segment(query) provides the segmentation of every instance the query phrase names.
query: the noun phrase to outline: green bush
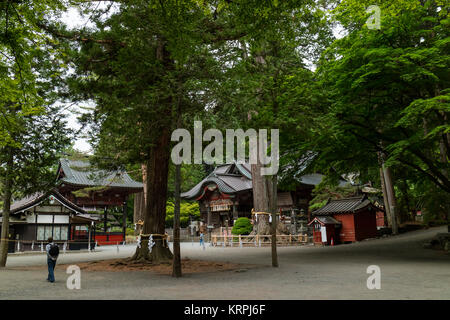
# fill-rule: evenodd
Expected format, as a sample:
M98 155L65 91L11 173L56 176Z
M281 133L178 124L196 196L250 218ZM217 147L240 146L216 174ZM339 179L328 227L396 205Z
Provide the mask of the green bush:
M184 228L188 227L190 220L189 216L192 216L193 220L200 220L200 212L198 203L196 202L188 203L190 202L182 202L180 205L180 228ZM167 202L166 210L165 227L168 228L172 228L173 226L174 208L174 204L171 200Z
M253 228L250 219L243 217L237 219L232 229L231 233L234 235L246 235L250 234Z
M134 235L135 233L135 232L134 228L131 228L127 227L126 231L126 235Z

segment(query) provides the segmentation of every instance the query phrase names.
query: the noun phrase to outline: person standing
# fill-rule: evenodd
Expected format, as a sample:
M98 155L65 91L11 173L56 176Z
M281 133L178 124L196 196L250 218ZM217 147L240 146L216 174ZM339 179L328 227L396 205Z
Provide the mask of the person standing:
M48 274L47 281L51 282L51 283L55 282L54 271L59 253L59 248L57 244L53 242L53 238L49 236L48 240L48 244L46 246L47 258L48 270Z
M203 232L201 232L200 235L200 246L202 246L202 244L204 248L204 236Z

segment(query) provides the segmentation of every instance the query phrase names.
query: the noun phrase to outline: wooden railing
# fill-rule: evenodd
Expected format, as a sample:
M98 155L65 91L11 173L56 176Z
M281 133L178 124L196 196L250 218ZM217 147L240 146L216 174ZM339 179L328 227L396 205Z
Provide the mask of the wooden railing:
M214 246L231 246L229 247L238 246L242 247L245 246L253 246L260 247L266 245L270 245L272 240L272 235L253 235L249 236L239 235L233 235L229 236L221 235L212 235L211 240L211 244ZM277 244L288 246L291 245L304 245L308 243L308 237L306 233L302 235L276 235Z

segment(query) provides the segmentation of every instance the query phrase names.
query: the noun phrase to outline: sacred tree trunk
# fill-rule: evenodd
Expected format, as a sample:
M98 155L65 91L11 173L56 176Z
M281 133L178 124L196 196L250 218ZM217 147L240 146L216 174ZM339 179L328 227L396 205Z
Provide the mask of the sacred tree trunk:
M389 210L391 215L392 230L392 234L398 234L398 227L397 208L394 188L392 178L391 171L389 167L385 167L384 163L383 166L383 171L385 180L385 184L387 193L389 206Z
M138 247L135 254L132 258L134 260L149 260L155 264L163 262L169 262L173 257L168 246L167 240L165 236L165 220L166 212L167 190L168 172L170 153L169 147L170 145L170 133L168 127L161 129L160 135L151 151L151 155L147 167L147 193L146 206L143 229L141 237L141 248ZM151 234L154 243L149 253L149 238Z
M135 235L139 235L141 233L142 229L142 225L137 222L142 221L144 220L145 212L145 201L144 192L139 193L135 194L134 201L134 217L133 219L136 226L135 233Z
M391 170L390 168L385 166L385 160L384 155L381 151L379 154L379 161L381 165L384 184L386 194L382 195L387 198L388 209L386 209L386 213L390 212L389 213L388 220L392 229L392 234L398 234L398 227L399 223L395 193ZM381 141L380 143L381 147L382 145Z
M391 217L386 187L385 183L385 179L383 169L382 160L380 152L378 152L378 156L380 168L379 170L380 172L380 182L383 196L383 200L384 204L386 219L387 217L388 226L392 226Z
M134 200L134 221L135 225L138 221L144 221L145 213L146 198L147 190L147 167L146 163L141 165L143 184L143 192L136 194ZM135 235L138 235L142 233L142 227L144 227L140 224L136 225Z
M269 217L269 211L270 213L268 198L268 193L266 181L265 177L261 175L261 170L262 166L258 160L258 164L251 164L252 178L253 193L254 215L254 228L250 235L266 235L270 234Z
M11 203L12 193L12 181L13 159L13 154L11 148L9 148L9 154L6 169L4 182L3 187L3 195L4 193L3 202L2 227L1 231L0 250L0 267L5 267L7 259L8 252L9 228L9 220Z

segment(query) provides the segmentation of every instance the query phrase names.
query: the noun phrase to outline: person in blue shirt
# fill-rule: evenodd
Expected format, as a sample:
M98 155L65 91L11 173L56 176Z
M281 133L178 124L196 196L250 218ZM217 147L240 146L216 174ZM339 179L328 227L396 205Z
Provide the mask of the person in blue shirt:
M204 235L202 231L200 234L200 246L202 246L203 245L204 247Z
M55 282L54 271L59 253L59 249L57 245L53 242L53 238L49 236L48 240L48 244L46 246L47 258L48 270L48 274L47 281L53 283Z

